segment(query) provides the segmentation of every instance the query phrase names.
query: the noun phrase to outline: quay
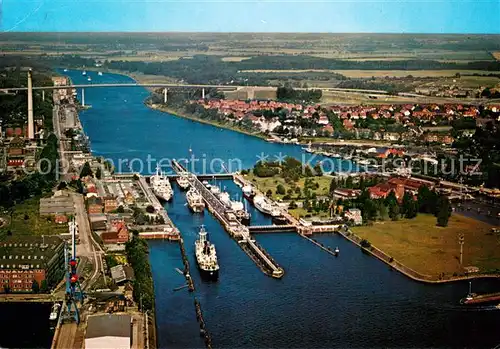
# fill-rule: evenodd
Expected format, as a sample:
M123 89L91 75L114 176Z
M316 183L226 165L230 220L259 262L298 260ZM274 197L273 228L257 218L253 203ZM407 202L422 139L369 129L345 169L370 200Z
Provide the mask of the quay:
M140 231L139 234L140 237L146 239L165 239L169 240L176 241L180 239L180 232L176 226L172 222L167 213L157 198L153 193L150 187L146 181L145 177L139 175L139 184L144 193L146 198L151 205L160 213L164 220L165 224L160 227L158 226L152 227L152 231ZM148 229L147 228L140 228L142 229Z
M55 294L0 294L0 303L5 302L11 302L15 303L22 302L47 303L59 302L64 300L64 295L59 296Z
M189 174L189 179L192 185L202 196L206 204L208 209L220 222L231 237L237 241L239 245L259 267L265 274L276 278L280 278L284 276L284 271L272 258L267 252L252 239L248 228L240 223L232 210L226 208L218 198L204 186L198 178L194 174ZM173 167L176 172L187 173L186 169L176 161L174 159Z

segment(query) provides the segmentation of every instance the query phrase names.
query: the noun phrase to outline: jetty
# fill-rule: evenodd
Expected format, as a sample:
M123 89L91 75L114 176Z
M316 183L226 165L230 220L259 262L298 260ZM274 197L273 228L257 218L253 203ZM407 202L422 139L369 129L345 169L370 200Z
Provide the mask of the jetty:
M252 239L248 228L239 222L234 212L226 207L200 180L197 176L189 172L181 165L177 161L172 160L172 168L178 173L188 173L188 178L191 184L202 196L208 209L219 221L227 232L259 267L265 274L274 278L280 278L284 276L284 271L265 250Z
M137 226L136 229L139 230L139 237L146 239L165 239L174 241L178 241L180 238L180 232L171 220L163 206L159 201L152 191L149 185L146 181L145 177L138 175L139 179L138 178L139 185L148 201L162 217L164 220L165 224L157 226L153 226L143 227Z

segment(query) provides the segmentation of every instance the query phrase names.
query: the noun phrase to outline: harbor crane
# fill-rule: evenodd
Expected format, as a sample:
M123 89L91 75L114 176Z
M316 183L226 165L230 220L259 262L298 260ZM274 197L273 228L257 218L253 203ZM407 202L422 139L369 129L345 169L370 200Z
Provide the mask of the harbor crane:
M66 311L64 315L64 319L70 319L76 321L77 325L80 321L80 315L78 307L78 303L81 305L85 296L82 291L79 279L77 273L78 260L76 250L76 234L78 229L75 217L69 222L69 227L71 234L71 252L69 249L67 241L64 246L65 268L66 287L65 294Z

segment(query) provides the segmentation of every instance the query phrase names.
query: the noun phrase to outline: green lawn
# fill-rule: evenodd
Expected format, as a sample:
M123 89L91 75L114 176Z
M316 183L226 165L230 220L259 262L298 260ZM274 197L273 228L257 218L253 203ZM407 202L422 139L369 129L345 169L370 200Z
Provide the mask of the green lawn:
M380 249L405 265L423 274L436 276L443 272L449 276L453 274L462 272L459 262L460 249L458 241L458 234L464 234L463 259L463 266L476 266L483 272L500 269L500 235L491 232L492 226L476 220L455 214L451 216L448 226L444 228L436 226L436 218L430 215L419 214L416 219L408 220L378 222L371 226L352 227L354 233L367 240L374 246Z
M290 183L286 183L284 179L278 175L271 177L258 177L252 174L249 174L244 177L253 183L261 192L265 193L269 190L271 190L273 194L273 199L278 200L282 199L284 195L276 194L277 185L282 184L287 192L290 189L294 190L291 196L292 200L297 200L299 194L295 193L295 188L298 187L302 190L300 196L303 200L303 191L305 180L305 178L301 178L296 182ZM329 189L331 181L331 177L323 176L316 177L311 177L314 183L315 181L319 185L318 189L311 190L312 194L314 192L318 196L324 196L329 194Z
M39 205L40 197L34 197L21 204L15 205L11 220L9 214L4 214L2 211L2 216L8 223L0 229L0 238L6 235L9 230L11 231L13 236L20 235L57 235L68 231L67 224L55 224L52 220L45 217L40 217L39 212Z

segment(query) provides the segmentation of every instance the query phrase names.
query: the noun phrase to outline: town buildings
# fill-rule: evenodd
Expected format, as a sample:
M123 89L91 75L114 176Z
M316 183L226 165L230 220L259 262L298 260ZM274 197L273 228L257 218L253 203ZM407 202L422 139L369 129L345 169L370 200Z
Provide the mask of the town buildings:
M0 243L0 292L31 292L34 280L41 286L43 281L45 280L49 288L54 286L64 277L64 244L62 239L56 236L25 236L21 237L8 237Z

